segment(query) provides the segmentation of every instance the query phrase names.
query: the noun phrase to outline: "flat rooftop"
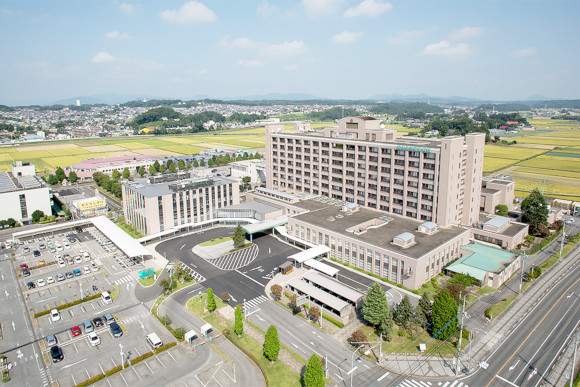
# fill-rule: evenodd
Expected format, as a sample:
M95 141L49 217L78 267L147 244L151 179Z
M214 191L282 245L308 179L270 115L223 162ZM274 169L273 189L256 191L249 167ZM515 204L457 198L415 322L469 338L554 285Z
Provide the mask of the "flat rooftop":
M347 238L358 240L413 258L419 258L452 239L464 233L469 233L469 229L461 228L456 226L440 227L438 231L428 236L416 230L423 222L385 212L361 207L347 216L341 210L342 206L323 203L315 200L305 200L294 204L297 207L305 209L307 212L293 216L294 219L340 234ZM348 232L345 230L380 217L391 218L387 223L376 228L368 228L366 232L358 234ZM393 238L405 232L411 232L415 237L415 243L409 247L405 248L392 244ZM336 217L339 213L343 217ZM328 219L333 216L333 220Z
M125 185L135 192L146 197L155 197L167 195L178 192L180 187L185 188L189 185L193 187L197 185L201 187L206 186L214 186L225 185L236 182L235 181L224 177L213 176L210 178L197 177L174 181L169 182L155 183L154 184L147 182L129 183ZM171 188L178 188L175 191Z
M509 237L513 237L519 233L529 225L517 222L512 218L508 218L510 223L502 232L495 232L497 234ZM479 213L479 221L484 224L490 221L490 218L484 214ZM485 231L488 232L493 232L495 231Z

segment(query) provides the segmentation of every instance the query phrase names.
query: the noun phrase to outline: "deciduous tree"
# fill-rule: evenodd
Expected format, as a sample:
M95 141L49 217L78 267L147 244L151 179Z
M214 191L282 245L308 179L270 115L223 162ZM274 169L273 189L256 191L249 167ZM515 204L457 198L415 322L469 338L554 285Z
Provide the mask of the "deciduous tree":
M538 188L535 188L530 194L521 204L521 208L524 222L530 224L530 233L535 234L539 226L547 226L547 221L549 213L548 207L545 198L540 192Z
M138 170L138 174L142 177L144 176L145 172L145 170L143 166L140 166Z
M128 179L130 176L131 175L129 170L126 166L123 171L122 176L124 179Z
M272 285L271 290L272 293L276 299L280 299L282 295L282 290L283 290L281 286L277 284L273 284L275 285Z
M120 172L119 171L115 169L112 173L112 177L114 180L118 180L121 176Z
M207 293L207 308L209 312L213 312L217 307L214 294L212 289L210 288L208 288Z
M75 171L70 171L69 174L68 178L69 182L74 183L78 180L78 177Z
M241 307L242 306L238 305L235 310L235 316L234 331L239 337L243 332L243 327L242 314Z

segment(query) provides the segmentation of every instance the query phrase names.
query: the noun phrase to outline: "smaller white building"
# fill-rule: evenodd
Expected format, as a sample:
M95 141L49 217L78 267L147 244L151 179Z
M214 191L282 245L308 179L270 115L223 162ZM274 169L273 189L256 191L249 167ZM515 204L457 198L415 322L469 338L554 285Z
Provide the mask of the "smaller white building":
M265 183L266 181L266 177L265 172L266 168L266 164L264 161L256 159L252 159L250 160L246 160L230 163L231 171L231 178L237 178L242 179L243 177L248 176L251 178L251 183L253 186Z
M26 223L30 222L32 213L37 210L41 210L46 215L51 215L51 195L49 187L40 177L36 175L35 168L32 163L24 163L18 160L11 168L11 172L0 172L0 204L0 219L5 220L12 218L22 223Z

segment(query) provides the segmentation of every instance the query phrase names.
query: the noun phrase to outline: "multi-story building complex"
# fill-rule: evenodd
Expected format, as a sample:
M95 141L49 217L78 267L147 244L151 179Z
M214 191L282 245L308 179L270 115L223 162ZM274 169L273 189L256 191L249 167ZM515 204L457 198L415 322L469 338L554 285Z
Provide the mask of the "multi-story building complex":
M91 179L95 171L111 175L115 169L121 173L127 167L132 175L136 174L141 166L147 171L156 161L162 163L164 159L155 156L139 155L126 155L128 156L104 157L94 158L84 160L76 164L66 167L64 170L67 175L72 171L76 173L78 178L82 180Z
M497 205L507 205L508 210L512 210L514 206L515 192L515 182L510 179L496 177L492 178L484 178L482 182L482 186L480 202L480 211L493 214Z
M26 223L30 222L33 211L39 210L43 212L47 215L51 215L51 193L47 184L36 174L34 165L30 163L25 163L18 161L11 166L11 172L0 172L0 201L2 205L0 208L0 219L4 220L12 218L19 222Z
M439 139L428 139L412 137L398 137L395 130L381 129L379 120L368 117L347 117L340 120L338 127L331 127L319 132L283 132L283 125L268 125L266 131L267 188L292 193L304 192L353 203L423 221L432 221L443 227L454 224L472 225L478 218L482 181L485 133L471 133L464 136L450 136Z
M146 182L130 183L122 185L122 195L123 209L126 222L133 225L142 233L146 235L158 233L180 225L197 223L215 218L216 210L225 207L239 204L239 182L221 177L204 178L200 177L193 177L180 180L153 182Z

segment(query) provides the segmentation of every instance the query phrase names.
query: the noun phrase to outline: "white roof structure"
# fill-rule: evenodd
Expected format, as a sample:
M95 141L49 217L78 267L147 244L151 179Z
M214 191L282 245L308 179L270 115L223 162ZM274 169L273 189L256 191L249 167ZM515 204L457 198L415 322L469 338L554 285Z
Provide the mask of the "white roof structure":
M50 232L57 229L71 228L80 225L91 223L112 242L126 255L129 257L142 257L152 255L152 253L146 248L120 228L105 216L101 216L70 222L19 232L13 234L14 239L31 234L40 234L46 232Z
M308 260L313 259L321 255L330 252L330 247L323 245L316 245L315 247L305 250L289 256L288 258L294 260L299 263L303 263Z
M298 278L294 278L289 281L287 285L292 287L301 292L320 302L328 307L340 312L345 308L349 306L348 303L302 280Z
M338 281L314 271L308 271L303 277L303 279L313 283L320 287L340 296L349 301L355 304L360 301L360 299L364 297L364 294L350 287L345 285Z
M140 257L148 255L152 255L152 253L135 239L130 236L105 216L100 216L89 219L99 230L103 234L129 257Z
M205 335L211 330L213 329L213 326L211 324L207 323L203 325L200 330L201 330L202 334Z
M506 225L510 220L511 219L503 216L497 216L485 222L485 225L491 226L499 229Z
M340 270L329 265L315 259L310 259L302 263L306 266L318 271L331 277L334 277L339 271Z
M405 242L407 242L413 239L414 237L414 235L412 233L408 232L404 232L400 234L399 233L396 237L395 235L395 239L399 239Z
M288 221L288 217L285 215L274 218L265 220L261 222L243 225L242 227L248 234L252 234L263 231L271 229L278 226L286 224Z

